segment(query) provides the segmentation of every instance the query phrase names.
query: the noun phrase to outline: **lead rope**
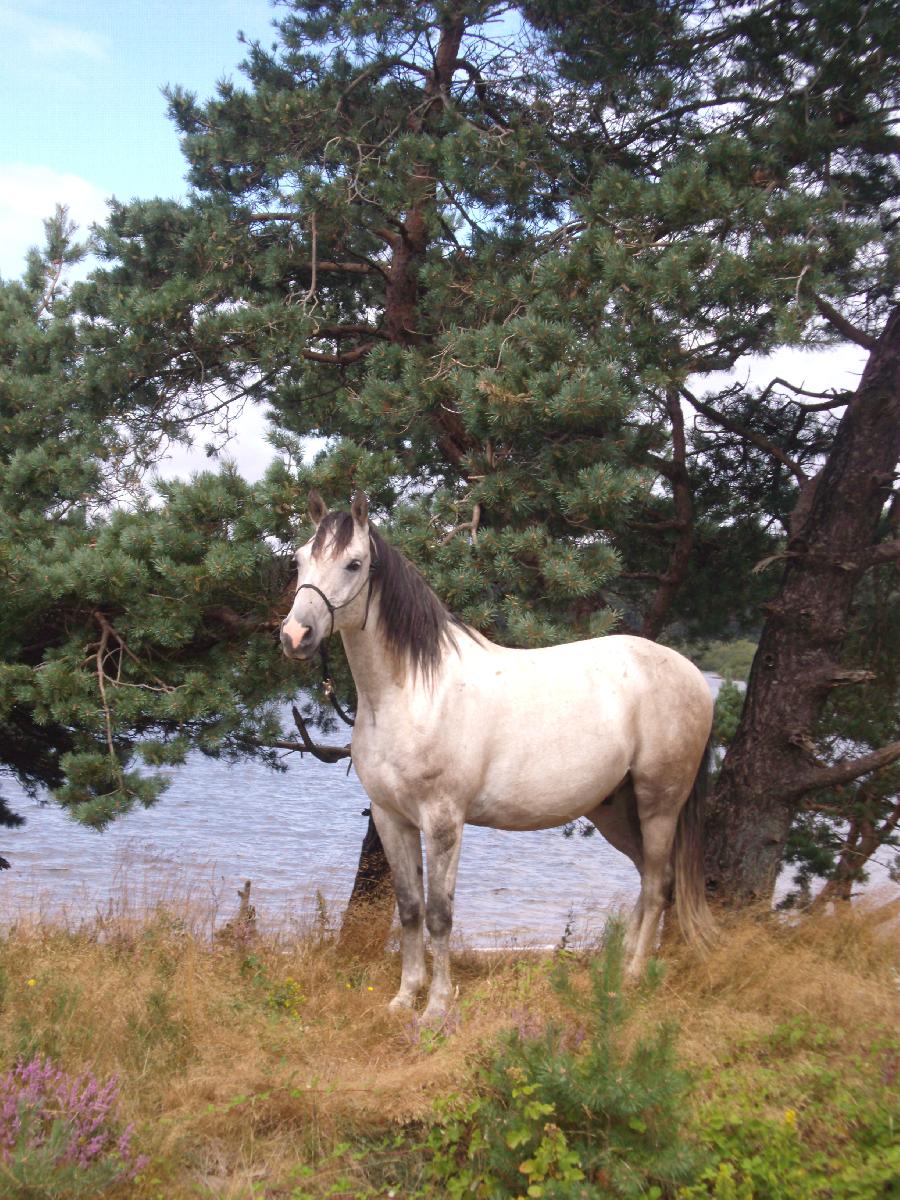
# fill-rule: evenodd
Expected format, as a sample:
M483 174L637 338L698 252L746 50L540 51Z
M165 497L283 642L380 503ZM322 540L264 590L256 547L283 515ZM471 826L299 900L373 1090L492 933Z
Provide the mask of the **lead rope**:
M338 701L334 682L330 674L326 644L324 640L320 644L319 650L322 666L322 679L324 691L340 719L349 726L353 727L355 723L354 719L348 716Z

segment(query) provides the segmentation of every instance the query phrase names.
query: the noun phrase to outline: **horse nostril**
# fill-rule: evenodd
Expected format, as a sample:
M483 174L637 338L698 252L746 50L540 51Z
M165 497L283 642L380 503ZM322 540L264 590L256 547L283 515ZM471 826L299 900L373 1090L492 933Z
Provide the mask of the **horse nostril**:
M308 650L315 641L315 634L312 627L300 625L295 621L289 623L289 617L282 625L280 636L281 643L286 653L290 656L304 650Z

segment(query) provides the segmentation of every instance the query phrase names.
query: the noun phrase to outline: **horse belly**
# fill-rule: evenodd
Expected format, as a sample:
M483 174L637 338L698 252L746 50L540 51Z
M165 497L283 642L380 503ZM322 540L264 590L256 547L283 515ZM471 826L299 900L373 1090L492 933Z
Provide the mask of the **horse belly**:
M530 830L556 827L575 819L592 810L622 782L630 767L631 746L595 745L595 739L583 734L576 740L564 740L553 746L537 748L530 754L516 759L501 752L493 755L478 795L468 804L466 823L510 830Z

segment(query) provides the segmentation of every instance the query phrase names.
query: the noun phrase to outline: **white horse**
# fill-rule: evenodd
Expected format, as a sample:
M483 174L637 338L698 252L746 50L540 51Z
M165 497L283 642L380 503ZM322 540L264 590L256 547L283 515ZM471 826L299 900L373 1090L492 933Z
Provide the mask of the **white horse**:
M392 1009L411 1007L426 983L423 918L431 939L433 977L423 1021L440 1022L452 998L449 955L454 890L464 823L519 831L549 828L586 816L612 845L630 857L641 875L641 892L628 926L629 975L636 976L655 943L662 913L674 885L676 909L683 932L693 942L705 943L713 928L705 901L696 816L712 719L711 695L702 674L679 653L639 637L611 636L535 650L498 647L453 617L414 568L369 525L366 498L357 492L349 512L329 513L315 491L308 501L316 535L297 551L298 589L280 633L285 655L306 660L333 631L340 631L359 697L351 751L392 871L402 933L402 973ZM420 835L424 834L428 873L426 902Z

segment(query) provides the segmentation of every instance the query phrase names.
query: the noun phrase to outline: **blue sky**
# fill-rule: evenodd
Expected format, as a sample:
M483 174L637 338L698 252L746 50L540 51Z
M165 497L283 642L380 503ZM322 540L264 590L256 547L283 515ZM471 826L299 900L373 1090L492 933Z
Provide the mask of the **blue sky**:
M272 21L277 12L267 0L79 0L0 0L0 43L3 47L0 100L0 272L6 279L20 274L24 249L42 238L42 218L52 212L56 201L69 203L77 220L101 219L106 197L178 196L184 193L184 167L176 133L168 119L161 87L178 83L205 97L223 75L237 79L245 48L237 40L238 30L265 42L273 40Z
M206 97L224 75L238 80L245 47L238 42L238 31L264 43L275 40L271 22L278 12L267 0L79 0L0 0L0 44L3 48L0 87L0 276L8 279L20 276L28 247L43 241L43 220L62 202L83 229L105 217L107 199L185 195L184 162L161 88L175 83ZM273 455L265 440L264 414L250 408L234 422L236 435L226 450L247 478L257 478ZM162 468L162 475L185 475L210 465L201 453L174 446Z

